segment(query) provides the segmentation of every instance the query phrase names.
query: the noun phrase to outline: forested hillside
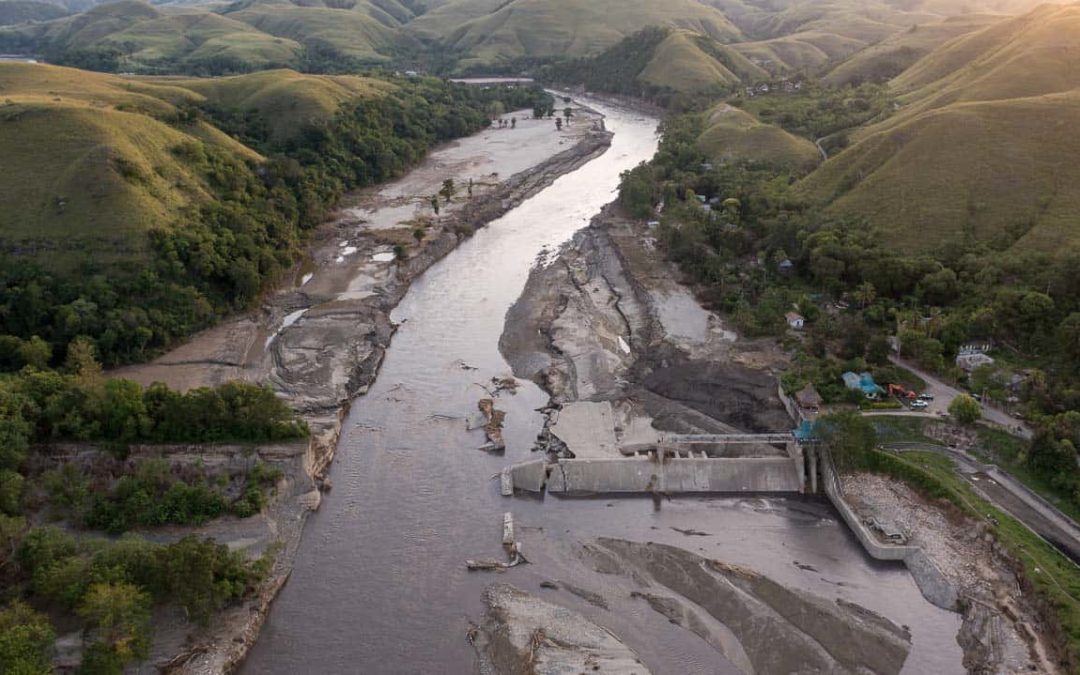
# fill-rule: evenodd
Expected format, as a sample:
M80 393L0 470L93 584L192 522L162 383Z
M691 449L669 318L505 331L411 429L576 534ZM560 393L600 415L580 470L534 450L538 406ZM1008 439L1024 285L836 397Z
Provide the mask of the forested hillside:
M509 109L532 108L538 94L529 88L474 89L418 78L390 81L356 77L304 76L286 70L215 80L134 80L50 66L0 63L0 146L12 172L0 187L0 335L45 339L62 360L66 344L77 336L90 336L106 364L142 359L230 311L246 308L295 261L305 235L345 190L392 178L421 158L432 144L467 134L488 124L488 104L499 98Z

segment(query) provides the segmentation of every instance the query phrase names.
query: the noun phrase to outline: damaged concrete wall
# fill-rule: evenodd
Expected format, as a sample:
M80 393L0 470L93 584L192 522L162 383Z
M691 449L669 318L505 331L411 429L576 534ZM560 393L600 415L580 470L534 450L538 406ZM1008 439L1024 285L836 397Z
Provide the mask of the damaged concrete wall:
M652 492L687 493L800 492L801 487L799 475L793 462L785 458L674 459L662 464L643 458L602 460L561 460L552 467L548 481L548 491L554 493L592 492L597 493L639 493Z
M958 606L958 595L957 590L919 547L884 544L878 541L860 519L844 498L837 475L828 452L822 452L821 468L825 492L851 530L870 556L878 560L903 561L911 573L920 591L929 602L946 610L955 611Z

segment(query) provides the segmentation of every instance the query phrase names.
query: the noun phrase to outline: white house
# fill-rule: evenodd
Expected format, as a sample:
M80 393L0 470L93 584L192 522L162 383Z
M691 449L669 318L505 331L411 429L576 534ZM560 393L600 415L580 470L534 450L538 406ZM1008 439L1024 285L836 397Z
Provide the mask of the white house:
M955 363L958 367L967 372L971 372L980 366L993 364L995 361L992 357L984 353L974 352L960 353L956 358Z
M784 316L790 328L796 330L801 330L804 328L805 320L803 316L795 312L789 312Z

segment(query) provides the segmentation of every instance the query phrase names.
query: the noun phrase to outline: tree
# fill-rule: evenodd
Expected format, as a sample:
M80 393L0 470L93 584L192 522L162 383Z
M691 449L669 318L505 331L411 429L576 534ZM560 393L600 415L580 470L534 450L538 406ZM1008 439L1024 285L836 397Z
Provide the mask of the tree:
M888 361L888 357L891 351L891 347L887 338L882 335L873 335L870 339L867 345L866 352L866 358L869 363L876 365L885 365Z
M876 432L871 422L866 418L854 412L841 412L821 417L814 427L816 435L830 452L838 470L854 469L862 465L866 457L873 449L877 442Z
M951 416L960 424L967 426L973 426L982 416L981 406L974 398L965 394L956 397L950 404L948 410Z
M568 107L565 107L563 113L563 117L569 122L570 118L573 117L573 113L572 108Z
M0 610L0 675L43 675L52 671L49 655L55 638L54 632L46 617L17 600L10 606Z
M561 131L563 127L563 122L562 118L557 118L555 119L555 123L557 130L557 131Z
M877 293L873 284L869 282L864 282L863 284L859 285L855 291L854 296L855 300L859 303L861 308L864 309L876 299Z
M1057 337L1058 343L1064 355L1076 364L1080 365L1080 312L1073 312L1061 322L1057 330Z
M430 197L430 205L436 216L438 216L440 212L440 206L437 194Z
M87 622L88 633L94 637L95 644L89 655L92 672L120 672L125 664L147 657L150 645L150 617L151 597L133 584L122 583L95 583L90 586L77 609L77 614Z
M448 204L450 203L457 190L454 179L452 178L448 178L443 181L439 194L443 196Z

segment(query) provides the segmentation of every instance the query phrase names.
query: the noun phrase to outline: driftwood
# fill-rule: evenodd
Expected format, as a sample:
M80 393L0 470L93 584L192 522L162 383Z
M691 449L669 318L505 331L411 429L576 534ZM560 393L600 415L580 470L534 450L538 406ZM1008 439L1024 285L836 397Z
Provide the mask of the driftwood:
M479 401L478 406L486 421L484 428L488 443L480 448L484 450L499 452L506 450L502 431L506 414L504 411L497 410L494 406L494 400L490 398L484 398Z

